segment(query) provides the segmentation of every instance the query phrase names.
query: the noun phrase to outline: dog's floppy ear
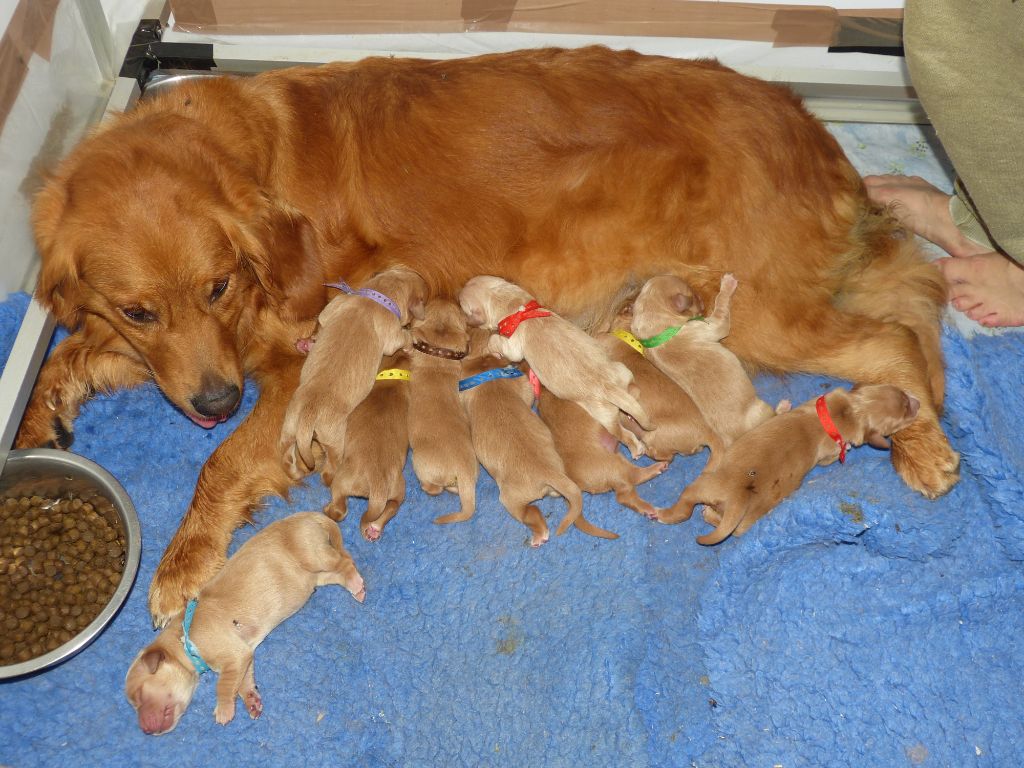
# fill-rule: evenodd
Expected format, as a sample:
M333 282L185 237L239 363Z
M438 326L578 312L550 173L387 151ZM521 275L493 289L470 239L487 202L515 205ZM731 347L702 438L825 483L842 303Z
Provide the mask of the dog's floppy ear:
M471 327L479 327L483 325L484 321L484 317L482 308L478 306L474 306L468 311L463 308L466 318L467 325Z
M78 266L74 248L66 234L59 231L68 205L68 192L65 178L55 177L50 179L37 195L33 203L32 222L37 247L41 258L41 266L35 291L36 299L51 311L62 325L73 329L79 324L82 299L79 285Z

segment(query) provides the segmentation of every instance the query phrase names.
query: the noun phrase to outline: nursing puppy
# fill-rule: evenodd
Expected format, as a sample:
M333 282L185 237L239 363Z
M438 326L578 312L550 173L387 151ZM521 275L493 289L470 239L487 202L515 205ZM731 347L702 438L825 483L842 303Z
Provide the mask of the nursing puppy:
M647 348L646 357L689 394L709 426L721 437L726 447L740 435L774 415L772 407L758 398L752 382L735 354L719 343L730 332L730 301L738 283L730 273L722 277L713 312L706 318L700 316L701 306L688 285L680 278L666 275L652 278L645 283L634 303L631 330ZM789 408L788 400L779 405L781 411Z
M640 467L629 462L618 450L618 441L585 411L573 402L557 398L549 390L542 390L538 405L539 414L550 431L558 454L564 462L566 474L584 491L595 494L613 491L619 503L650 519L657 519L657 510L637 494L636 486L656 477L668 466L668 461L660 461L647 467Z
M696 504L705 504L704 520L717 526L713 532L696 538L700 544L716 544L732 534L741 535L799 486L806 475L815 465L826 465L845 458L846 447L867 443L883 450L889 447L887 437L910 425L916 418L920 405L918 400L897 387L886 385L863 385L849 391L839 388L765 422L741 436L727 448L716 469L707 469L686 488L673 508L660 514L660 522L673 523L689 519Z
M382 357L396 352L407 344L408 336L404 328L413 316L421 315L428 287L418 274L406 268L394 267L374 275L357 293L342 293L332 299L319 315L315 344L307 345L308 355L302 367L298 387L286 410L279 445L285 469L292 479L301 479L317 465L314 442L338 465L345 453L346 424L350 413L371 391ZM386 297L379 301L364 294Z
M204 663L218 675L215 721L223 726L234 718L236 696L241 698L252 719L261 716L263 705L254 677L254 650L275 627L302 608L317 586L336 583L349 591L361 603L365 596L364 582L345 548L337 525L319 513L305 511L274 522L245 542L223 567L199 592L188 636L198 657L198 666L185 650L183 624L185 612L178 612L156 639L135 658L126 675L125 695L137 713L141 729L150 736L171 732L191 701Z
M691 455L708 446L713 456L723 448L721 439L708 424L692 399L684 390L646 358L643 346L630 334L623 338L615 333L628 333L632 319L632 307L627 310L620 311L608 332L598 333L596 337L613 361L621 363L631 371L638 393L637 398L657 428L652 432L641 432L639 436L645 446L645 455L659 461L671 461L676 454ZM626 424L627 427L638 428L632 424Z
M544 314L531 317L512 327L491 337L489 350L513 362L526 361L544 386L557 397L577 403L618 440L626 444L634 458L643 454L644 446L635 434L622 426L619 419L620 410L632 417L647 431L653 427L646 412L630 390L632 375L625 366L613 362L598 342L577 326L549 310L543 310ZM502 322L533 299L525 290L498 277L483 275L469 279L460 293L459 301L471 324L497 331Z
M531 546L537 547L548 541L549 533L544 517L532 502L546 495L562 495L570 509L555 531L560 536L572 524L590 535L613 539L618 535L594 526L582 516L582 492L567 474L549 430L531 410L534 394L526 374L512 378L498 377L464 390L460 395L471 425L473 445L477 457L494 479L499 489L499 499L511 516L526 525L531 531ZM472 329L470 354L462 365L463 380L507 364L488 353L489 333L481 329Z
M331 490L331 500L323 511L333 520L342 521L347 514L347 498L351 496L368 498L367 508L360 521L360 531L366 540L375 541L379 539L386 524L394 517L404 500L406 488L403 472L409 448L408 425L409 401L409 355L403 352L384 358L370 393L352 412L347 421L344 456L339 469L332 460L326 460L320 477Z
M409 424L409 436L413 468L423 490L432 496L447 490L459 494L460 511L439 517L434 522L445 523L470 519L475 510L478 463L474 453L469 423L460 403L458 385L461 373L461 360L467 353L468 337L465 318L455 302L442 299L431 299L426 305L423 318L414 323L410 333L412 337Z

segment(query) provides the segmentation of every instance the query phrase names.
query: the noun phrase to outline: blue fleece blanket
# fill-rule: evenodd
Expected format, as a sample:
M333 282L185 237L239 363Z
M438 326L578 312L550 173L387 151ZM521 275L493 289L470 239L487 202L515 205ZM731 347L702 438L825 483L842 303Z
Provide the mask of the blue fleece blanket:
M29 679L0 684L0 766L173 766L681 766L766 767L1018 766L1024 763L1024 643L1024 515L1020 437L1024 432L1020 335L966 337L950 326L943 340L949 370L946 427L963 460L963 479L949 495L932 503L908 490L894 474L887 454L865 447L853 451L846 464L813 470L803 487L743 537L704 549L693 538L708 528L696 518L678 526L660 526L619 507L610 496L586 497L588 518L622 535L611 543L571 532L534 551L524 529L503 511L491 478L482 475L478 513L470 522L441 527L430 520L456 508L453 496L426 497L407 468L410 497L379 543L366 543L357 532L363 507L354 503L342 533L368 585L363 606L338 587L318 589L304 610L278 628L256 651L256 675L266 707L255 722L242 712L225 728L213 723L214 679L207 675L176 730L163 737L144 737L122 692L126 667L152 635L145 594L157 563L187 506L202 463L251 408L257 392L249 385L241 413L209 432L196 428L151 386L95 399L82 410L73 450L100 462L123 483L141 514L144 546L138 581L124 609L96 642L65 664ZM832 126L861 171L918 173L941 183L948 180L925 137L914 127ZM640 492L658 506L669 505L704 464L699 456L681 459ZM839 382L798 375L756 381L762 398L802 401ZM261 525L300 509L320 509L328 493L312 480L286 501L274 499L257 519ZM17 294L0 305L0 359L6 359L27 300ZM545 514L560 520L564 504L554 497L540 502ZM237 532L234 547L253 533L250 528Z

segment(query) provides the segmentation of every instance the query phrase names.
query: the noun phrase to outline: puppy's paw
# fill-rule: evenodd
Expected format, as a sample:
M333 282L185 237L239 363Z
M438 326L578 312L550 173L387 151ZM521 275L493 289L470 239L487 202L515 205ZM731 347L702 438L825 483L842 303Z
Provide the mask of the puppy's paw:
M225 725L233 720L235 712L235 705L233 697L228 702L218 702L214 713L216 722L221 725Z
M262 714L263 708L263 704L262 699L257 689L253 688L245 693L243 700L247 710L251 719L257 719Z
M198 594L200 587L221 568L225 561L224 553L198 542L175 537L158 566L149 590L149 609L155 627L164 627L174 615L183 610L188 600Z
M375 523L371 523L362 527L361 532L363 536L367 541L374 542L378 541L381 537L382 533L382 529Z
M731 296L735 291L738 285L738 281L732 273L727 273L722 276L720 283L720 292L726 296Z
M779 402L774 410L776 415L780 415L788 412L792 410L792 402L788 399L784 399L779 401Z

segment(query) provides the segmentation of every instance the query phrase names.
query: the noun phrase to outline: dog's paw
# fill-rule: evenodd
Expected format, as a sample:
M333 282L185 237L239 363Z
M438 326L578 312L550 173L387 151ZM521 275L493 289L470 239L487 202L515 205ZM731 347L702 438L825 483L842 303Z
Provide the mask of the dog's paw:
M76 414L65 406L57 393L35 393L26 409L15 440L15 448L29 448L42 447L67 449L72 445L74 437L72 424Z
M244 694L243 699L247 711L251 719L255 719L259 718L263 710L263 704L262 699L257 689L253 688Z
M224 553L195 542L174 538L158 566L149 590L149 609L155 627L163 627L179 612L183 610L188 600L197 595L202 585L222 567L225 561Z
M727 273L722 276L720 283L720 292L726 296L731 296L735 291L738 285L738 281L732 273Z
M227 702L219 702L216 707L214 712L215 720L219 725L225 725L233 720L235 712L235 705L233 697Z
M365 539L370 542L377 542L381 537L383 530L374 523L363 526L361 532L364 538Z
M894 468L910 487L931 500L947 493L959 480L960 455L953 450L945 435L935 422L917 421L892 436L891 457Z

